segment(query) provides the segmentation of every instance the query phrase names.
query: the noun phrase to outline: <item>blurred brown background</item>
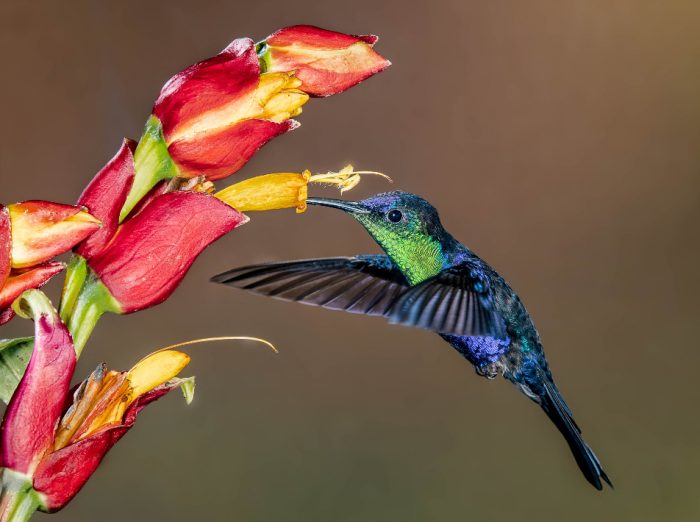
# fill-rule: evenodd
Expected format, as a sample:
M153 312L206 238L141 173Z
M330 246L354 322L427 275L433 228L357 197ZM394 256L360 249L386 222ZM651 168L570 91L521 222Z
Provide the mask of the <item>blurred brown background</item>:
M104 318L79 364L83 376L101 359L122 370L153 349L182 340L211 335L258 335L277 343L280 356L252 344L198 346L191 349L199 393L190 408L174 394L148 410L74 502L52 520L424 521L557 520L696 520L700 515L700 422L698 411L698 223L700 212L700 4L692 1L433 1L420 5L397 1L214 1L24 2L3 0L0 6L1 83L0 166L3 202L39 197L72 203L90 178L118 148L122 135L137 138L163 81L188 64L216 53L236 36L261 38L285 24L309 23L347 32L380 34L377 49L395 63L389 70L343 95L307 104L301 128L268 144L234 179L280 170L340 168L346 161L393 175L396 187L423 194L440 209L446 226L504 274L522 295L538 326L559 385L617 488L597 494L582 478L562 439L542 413L506 382L478 379L468 364L433 334L390 326L381 321L267 300L208 283L208 277L232 266L269 260L374 252L376 248L355 222L337 213L316 208L298 217L292 211L252 215L253 221L217 243L199 259L176 294L162 306L132 316ZM382 181L367 179L348 197L360 197L389 189ZM7 337L30 332L30 323L16 319L1 334Z

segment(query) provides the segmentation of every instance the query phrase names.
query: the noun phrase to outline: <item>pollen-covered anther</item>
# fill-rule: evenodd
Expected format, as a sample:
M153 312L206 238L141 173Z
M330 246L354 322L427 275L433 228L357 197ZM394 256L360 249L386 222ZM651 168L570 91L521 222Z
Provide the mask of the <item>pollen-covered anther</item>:
M269 120L279 123L298 115L302 112L302 107L309 99L309 95L298 89L302 82L295 77L293 72L279 72L262 74L255 94L255 98L260 107L260 113L251 116Z
M95 405L103 388L104 379L107 371L106 365L101 362L86 381L83 381L73 394L73 403L64 415L59 424L54 442L54 452L68 445L73 437Z
M354 188L360 183L362 175L376 175L382 177L392 184L393 180L388 176L382 173L374 171L355 171L353 165L349 164L337 172L320 173L311 176L309 180L311 182L337 186L340 190L341 194Z

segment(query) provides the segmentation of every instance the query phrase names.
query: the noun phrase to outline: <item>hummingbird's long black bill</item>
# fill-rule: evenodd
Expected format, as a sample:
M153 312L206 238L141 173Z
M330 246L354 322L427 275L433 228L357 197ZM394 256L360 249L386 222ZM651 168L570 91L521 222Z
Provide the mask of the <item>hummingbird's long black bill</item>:
M327 198L307 198L306 202L310 205L324 206L339 209L349 213L361 213L365 214L370 212L370 210L358 202Z

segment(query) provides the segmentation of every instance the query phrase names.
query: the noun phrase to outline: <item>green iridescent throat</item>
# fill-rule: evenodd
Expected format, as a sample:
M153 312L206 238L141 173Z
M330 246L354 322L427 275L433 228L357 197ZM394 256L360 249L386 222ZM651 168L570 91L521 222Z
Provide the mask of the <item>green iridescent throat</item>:
M416 285L440 273L445 267L445 262L440 240L426 234L420 230L418 225L408 224L400 228L385 225L359 215L355 217L362 223L371 235L387 254L408 280L411 285Z

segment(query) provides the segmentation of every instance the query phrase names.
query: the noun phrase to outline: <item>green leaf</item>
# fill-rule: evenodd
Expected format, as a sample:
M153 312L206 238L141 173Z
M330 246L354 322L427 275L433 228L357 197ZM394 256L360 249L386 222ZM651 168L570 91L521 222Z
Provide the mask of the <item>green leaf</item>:
M33 336L20 338L0 340L0 400L7 404L24 374L32 353L34 342Z

